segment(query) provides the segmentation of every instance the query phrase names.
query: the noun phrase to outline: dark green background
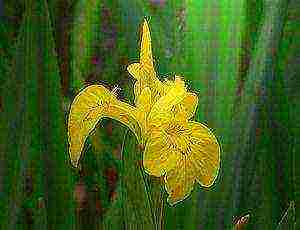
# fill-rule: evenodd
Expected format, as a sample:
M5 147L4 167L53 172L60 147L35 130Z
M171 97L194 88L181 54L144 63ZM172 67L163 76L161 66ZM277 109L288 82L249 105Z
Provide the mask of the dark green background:
M127 0L12 0L0 2L0 81L0 229L56 229L233 229L238 218L250 213L250 219L244 229L297 229L295 218L299 201L299 178L296 171L299 164L300 105L299 54L299 3L295 0L200 0L190 1L168 0ZM150 25L155 66L160 76L183 75L190 90L198 93L199 103L195 119L208 125L216 135L221 145L221 169L216 183L208 190L196 185L190 197L172 208L166 202L166 194L160 184L159 179L148 176L142 171L141 154L136 147L136 141L126 128L117 122L106 119L101 122L86 143L82 159L82 171L72 168L68 154L67 131L67 117L71 101L79 90L90 84L103 84L111 89L117 85L121 88L119 99L133 103L133 80L126 71L127 65L138 60L139 29L145 15Z

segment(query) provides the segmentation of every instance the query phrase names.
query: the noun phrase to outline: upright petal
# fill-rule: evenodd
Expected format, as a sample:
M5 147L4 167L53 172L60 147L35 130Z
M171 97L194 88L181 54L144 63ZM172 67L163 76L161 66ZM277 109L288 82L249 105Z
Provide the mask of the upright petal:
M143 23L142 30L141 48L140 55L140 62L146 70L154 70L153 63L152 51L151 44L151 39L149 27L146 18Z
M142 92L145 87L149 87L151 91L151 96L153 101L156 101L161 93L161 87L162 89L161 83L157 77L156 78L156 73L154 67L152 53L151 44L151 40L149 28L146 20L145 20L142 27L142 37L141 42L140 59L139 63L130 64L127 68L128 71L137 81L134 88L135 96L136 100Z
M149 27L145 18L142 28L142 36L140 48L140 59L139 63L135 63L131 64L127 67L128 72L136 79L139 80L144 79L144 80L148 79L152 79L152 80L156 79L156 73L154 68L152 52L151 43L151 39Z
M137 109L136 116L139 121L139 122L141 125L142 132L144 135L147 129L147 118L151 109L151 103L152 105L151 97L151 93L150 88L146 87L137 99L136 103Z

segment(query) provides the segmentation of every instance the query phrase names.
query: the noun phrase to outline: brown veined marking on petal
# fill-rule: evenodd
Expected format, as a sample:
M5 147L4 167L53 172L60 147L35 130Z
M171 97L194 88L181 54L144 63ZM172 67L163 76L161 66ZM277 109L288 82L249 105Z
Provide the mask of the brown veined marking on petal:
M94 85L85 88L77 95L72 103L70 111L68 118L68 130L69 152L72 164L76 167L78 167L78 162L81 155L82 150L87 137L96 126L99 120L104 117L109 117L117 120L125 124L133 131L135 135L139 138L139 129L138 124L136 120L136 108L130 105L120 101L107 89L101 85ZM128 113L128 118L131 118L130 122L120 117L120 112ZM92 111L89 109L92 108ZM99 107L99 109L95 108Z
M190 143L191 141L191 146L198 149L202 149L201 152L202 153L206 153L205 150L208 152L212 153L216 153L219 152L219 147L217 143L208 139L197 141L196 141L191 138ZM212 160L215 159L219 159L217 158L213 155L211 154L206 156ZM218 153L217 155L219 155Z
M185 141L185 147L187 148L183 149L184 153L184 155L188 155L191 154L191 143L188 136L185 134L183 137L184 143Z
M196 94L187 92L185 97L184 97L180 103L172 106L171 111L175 119L176 118L182 118L178 120L183 120L187 118L187 119L191 118L194 114L192 113L194 113L197 106L197 98ZM175 81L167 80L165 80L162 84L161 88L161 93L162 95L166 95L175 85L176 84L175 82L176 80L177 84L180 82L184 83L180 77L176 76L175 77ZM193 105L191 110L190 108L189 110L188 106L189 108L191 103ZM195 97L193 101L191 101L191 97L192 98Z
M157 176L161 176L163 175L170 170L175 167L179 156L176 152L173 151L176 150L169 146L169 141L167 136L164 136L162 132L159 132L159 136L156 137L158 138L154 138L152 133L152 136L146 145L144 153L144 157L143 160L145 169L148 174Z
M195 172L198 171L197 175L196 173L197 180L202 186L209 187L213 184L217 176L217 173L219 169L219 161L217 160L212 156L211 156L209 151L207 152L204 151L199 149L192 146L190 157L192 163L195 168Z
M195 177L198 178L201 174L201 178L202 182L201 180L202 184L200 185L209 183L209 181L206 176L207 175L209 174L205 165L204 161L202 160L199 161L192 157L194 156L190 155L189 156L191 164L192 165L194 169Z
M104 113L104 112L109 110L111 102L109 101L103 101L103 99L96 101L96 105L90 107L90 109L86 115L83 119L82 123L85 123L83 122L91 119L95 119L89 115L93 114L96 115L99 113ZM95 96L97 95L92 94ZM92 95L91 93L90 95ZM95 113L97 114L94 114Z
M91 107L91 108L88 112L84 117L82 121L82 123L83 123L89 120L93 119L90 115L94 113L94 111L99 109L99 107L97 106L93 106L95 107ZM101 108L102 111L105 109ZM100 110L99 113L101 113Z
M184 179L185 187L189 186L187 185L188 181L187 176L187 170L188 170L192 169L189 167L188 169L186 165L188 161L189 153L186 149L183 149L182 152L182 156L184 163ZM185 135L183 138L184 142L187 142L185 138ZM185 143L185 146L188 146L188 143ZM190 193L187 193L186 196L187 197ZM184 199L183 197L182 201ZM191 161L190 163L192 163Z
M186 156L182 155L181 154L181 159L179 163L178 167L166 174L165 179L165 188L169 195L168 197L168 201L170 205L174 205L179 202L187 198L190 194L193 189L194 185L195 179L193 175L187 173L190 167L187 167L187 163ZM172 180L172 182L168 182L168 180ZM174 181L174 175L175 177L175 184ZM182 170L180 171L178 173L178 170ZM174 186L171 185L176 185Z
M125 114L120 114L121 119L126 122L130 121L129 120L128 116Z
M161 133L162 132L165 134L167 141L169 145L169 148L175 149L177 148L176 139L176 135L175 131L176 131L174 126L173 124L169 124L166 129L161 129Z
M172 124L168 124L168 125L165 132L167 134L170 141L169 141L171 146L179 152L181 152L181 154L185 154L185 153L189 147L189 143L186 136L187 135L186 133L187 129L183 126L181 124L177 124L171 123Z
M95 111L97 111L96 107L101 108L102 102L106 100L110 101L115 99L109 91L104 87L100 85L94 85L88 87L83 90L77 95L72 103L69 115L68 116L68 139L70 146L69 150L71 158L72 164L77 166L78 158L83 147L84 142L81 140L85 140L87 134L82 134L82 136L75 136L72 134L78 132L83 133L93 129L96 124L98 120L97 116L95 116ZM92 112L88 111L91 106L92 108ZM84 115L83 120L80 116ZM95 122L89 122L91 121L95 120ZM86 125L83 127L84 122ZM87 114L84 113L87 112Z
M218 163L218 158L216 158L211 154L207 154L208 151L209 153L216 152L214 151L219 148L218 147L215 142L206 142L205 146L204 144L200 142L200 144L198 143L190 145L193 146L198 146L197 150L196 148L195 150L200 152L202 155L206 155L206 158L210 160L208 161L212 166L213 167L217 167ZM206 151L202 150L199 150L202 148L206 148ZM214 163L216 164L211 164Z
M149 69L149 65L148 67L143 65L139 63L135 63L130 65L127 68L128 72L138 81L134 84L134 91L136 101L137 99L142 92L146 87L150 87L151 91L151 97L156 98L156 97L160 92L161 85L159 80L156 78L156 74L154 69Z
M220 165L220 148L218 143L215 137L211 131L207 127L200 123L194 122L190 122L190 129L192 132L190 139L192 152L191 156L193 164L196 170L199 171L200 179L198 177L197 180L201 185L208 187L213 184L217 176Z

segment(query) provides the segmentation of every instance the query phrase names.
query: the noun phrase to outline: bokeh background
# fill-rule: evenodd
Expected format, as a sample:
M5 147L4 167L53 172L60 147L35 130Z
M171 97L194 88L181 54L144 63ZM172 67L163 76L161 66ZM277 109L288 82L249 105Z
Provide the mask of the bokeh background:
M0 229L39 229L218 229L296 229L299 224L295 218L299 200L299 178L296 172L299 165L300 108L299 51L299 0L141 0L0 0L0 83ZM216 183L208 190L197 185L186 200L171 208L165 201L166 195L159 178L153 178L143 172L141 157L134 138L120 123L107 119L102 120L85 145L81 170L72 168L68 154L67 131L67 118L70 104L77 93L86 86L92 84L103 84L110 88L119 87L118 98L133 104L133 80L125 69L127 65L138 60L140 32L139 28L145 16L148 20L151 31L153 51L156 69L162 79L176 74L184 76L191 91L197 92L199 97L196 119L211 128L221 144L221 169ZM250 219L240 218L248 214Z

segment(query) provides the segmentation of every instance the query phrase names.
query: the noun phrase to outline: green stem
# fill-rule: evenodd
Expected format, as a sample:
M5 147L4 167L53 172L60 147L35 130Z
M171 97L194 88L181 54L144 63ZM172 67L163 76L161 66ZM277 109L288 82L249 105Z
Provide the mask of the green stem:
M160 209L159 226L159 230L162 230L163 228L163 220L164 214L163 216L164 212L164 199L163 192L163 188L161 188L161 192L160 199L161 203L160 201L161 204Z
M153 198L152 200L149 187L149 183L146 180L145 174L144 174L142 166L139 166L140 172L142 176L145 188L146 188L146 193L149 204L151 210L152 220L153 218L153 223L155 227L156 230L160 229L158 227L157 218L154 210L155 210L153 206Z

